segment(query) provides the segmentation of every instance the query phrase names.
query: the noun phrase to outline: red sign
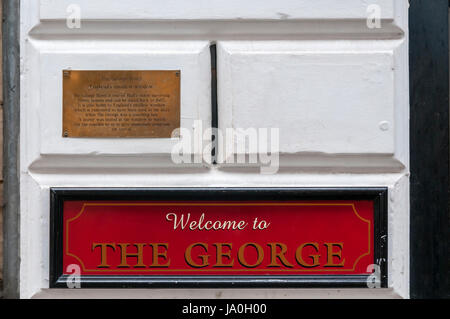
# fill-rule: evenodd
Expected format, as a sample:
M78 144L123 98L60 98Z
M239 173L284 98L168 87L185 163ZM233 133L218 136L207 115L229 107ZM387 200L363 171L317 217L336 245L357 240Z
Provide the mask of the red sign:
M82 275L295 275L370 274L368 266L374 263L374 206L372 200L296 201L173 201L169 202L147 201L101 201L65 200L63 206L63 273L72 263L80 266Z

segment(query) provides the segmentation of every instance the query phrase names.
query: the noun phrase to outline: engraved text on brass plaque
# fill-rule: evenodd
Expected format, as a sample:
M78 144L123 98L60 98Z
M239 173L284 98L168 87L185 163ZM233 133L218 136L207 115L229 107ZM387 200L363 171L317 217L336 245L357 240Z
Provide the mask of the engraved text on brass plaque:
M63 137L137 137L170 138L173 130L180 127L180 71L89 71L63 70Z

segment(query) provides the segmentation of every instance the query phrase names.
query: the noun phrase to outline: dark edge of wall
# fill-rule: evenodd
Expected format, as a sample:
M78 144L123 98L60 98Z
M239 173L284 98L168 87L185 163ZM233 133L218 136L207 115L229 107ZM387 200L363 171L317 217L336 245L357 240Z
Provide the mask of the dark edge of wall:
M20 0L3 0L3 62L4 127L3 132L4 136L3 155L4 193L3 221L4 239L3 250L4 254L3 277L3 298L19 298L19 276L20 256L19 252L20 246L20 232L20 189L19 182L20 178L19 163L19 142L20 112L20 45L19 45L20 33L19 28Z
M448 0L411 0L409 20L410 72L410 164L411 168L410 203L410 298L444 298L449 297L448 283L449 219L448 191L449 183L449 67L448 44Z

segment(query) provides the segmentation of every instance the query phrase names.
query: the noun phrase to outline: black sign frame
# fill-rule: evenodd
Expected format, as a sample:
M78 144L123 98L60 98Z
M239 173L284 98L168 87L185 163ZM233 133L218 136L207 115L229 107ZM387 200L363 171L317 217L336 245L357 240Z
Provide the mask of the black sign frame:
M50 188L50 288L68 288L69 275L63 275L63 202L69 200L150 200L154 199L167 201L174 200L188 201L193 200L247 201L264 200L372 200L374 204L374 263L380 267L380 288L386 288L388 279L387 266L388 243L387 220L387 188L372 188L367 188ZM210 276L203 275L195 276L177 275L173 276L91 275L83 275L79 277L81 288L360 288L367 287L368 275L296 275L282 276L278 275L250 276L226 276L222 275Z

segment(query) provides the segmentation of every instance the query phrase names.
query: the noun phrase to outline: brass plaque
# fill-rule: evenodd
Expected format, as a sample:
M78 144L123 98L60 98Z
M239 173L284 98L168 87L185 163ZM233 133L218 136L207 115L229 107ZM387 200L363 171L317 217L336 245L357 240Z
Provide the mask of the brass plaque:
M147 70L131 71L93 71L63 70L63 137L103 137L107 138L124 137L170 138L173 130L180 127L180 70L166 71Z

